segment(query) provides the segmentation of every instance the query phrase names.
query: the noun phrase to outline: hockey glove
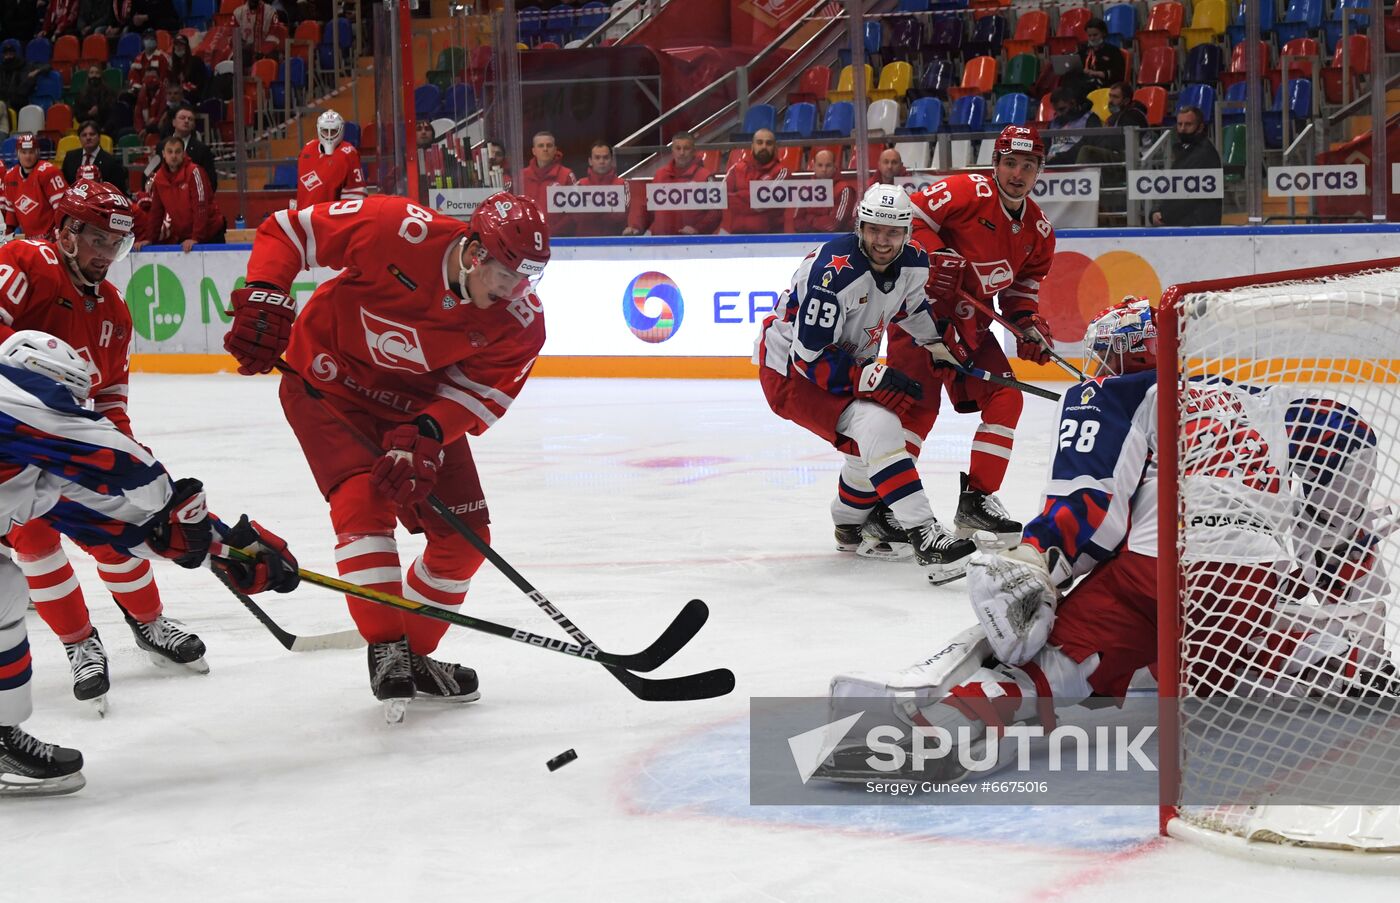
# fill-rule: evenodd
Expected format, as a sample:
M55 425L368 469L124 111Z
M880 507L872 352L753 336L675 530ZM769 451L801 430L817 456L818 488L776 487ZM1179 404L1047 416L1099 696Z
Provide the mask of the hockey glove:
M288 345L295 316L295 302L286 292L266 284L256 283L232 291L233 321L224 341L224 347L239 362L238 373L245 375L269 372Z
M855 387L855 397L869 399L899 415L905 414L915 402L923 398L922 385L900 371L878 363L867 364L860 372Z
M437 480L443 457L441 428L431 418L420 417L417 422L398 425L384 437L385 454L376 460L370 474L371 486L379 493L400 506L410 505L426 498L431 492Z
M967 365L972 358L972 351L962 340L955 325L950 321L938 321L938 326L942 336L941 341L925 346L931 356L934 369L949 368L958 369Z
M1020 330L1021 334L1017 341L1017 357L1039 364L1050 362L1050 351L1053 338L1049 325L1039 314L1032 311L1023 311L1010 316L1011 322Z
M205 559L210 547L212 532L202 483L196 479L184 478L175 482L175 491L168 504L146 524L147 535L146 546L157 555L172 560L181 567L190 568L199 567Z
M961 287L968 260L950 249L942 249L929 255L930 272L926 286L926 295L933 300L953 300Z
M1035 656L1047 642L1053 623L1059 594L1052 580L1045 558L1031 546L1021 544L1011 549L996 553L980 552L971 557L967 572L969 593L976 617L983 628L997 658L1006 664L1021 665Z
M215 570L225 575L239 591L251 595L270 590L280 593L291 592L299 584L298 561L289 551L286 541L243 514L232 528L221 528L223 542L256 555L256 560L251 562L219 557L214 558L212 564Z

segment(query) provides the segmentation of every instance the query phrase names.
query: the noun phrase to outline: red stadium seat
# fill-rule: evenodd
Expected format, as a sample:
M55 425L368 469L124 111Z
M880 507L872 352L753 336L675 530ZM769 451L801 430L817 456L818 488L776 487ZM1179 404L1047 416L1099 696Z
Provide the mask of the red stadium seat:
M1133 100L1142 104L1147 110L1146 116L1150 126L1160 126L1165 117L1167 102L1167 92L1165 88L1156 85L1139 88L1133 93Z
M799 80L797 90L789 94L787 100L789 106L800 102L817 103L826 98L831 84L831 69L827 66L813 66L805 71Z
M1006 59L1010 60L1023 53L1034 53L1045 46L1049 38L1049 15L1040 9L1030 9L1021 13L1017 19L1015 30L1012 37L1003 43Z
M1137 74L1136 81L1139 86L1156 85L1170 87L1175 83L1177 74L1177 59L1175 47L1167 46L1149 47L1144 53Z
M1049 43L1051 55L1066 55L1076 53L1080 44L1086 40L1086 27L1092 16L1089 8L1077 7L1061 11L1055 33Z
M949 88L949 100L954 101L963 96L989 94L997 82L998 62L995 57L981 56L969 60L964 67L961 84Z
M1241 41L1232 48L1229 69L1221 75L1221 93L1232 84L1245 80L1247 69L1246 43ZM1278 84L1274 79L1275 73L1272 68L1272 49L1270 43L1262 39L1256 46L1260 72L1264 72L1270 83L1270 92L1276 90Z
M83 40L79 64L85 67L95 64L105 65L109 57L109 49L106 37L100 34L92 34Z

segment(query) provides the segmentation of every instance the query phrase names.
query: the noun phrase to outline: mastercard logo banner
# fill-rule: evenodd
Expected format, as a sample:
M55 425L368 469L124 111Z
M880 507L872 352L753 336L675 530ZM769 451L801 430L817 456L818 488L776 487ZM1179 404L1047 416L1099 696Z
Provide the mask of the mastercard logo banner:
M678 287L667 275L650 270L635 277L628 284L624 292L622 309L624 320L630 331L642 341L653 344L664 342L669 339L680 329L684 315L684 303Z
M1129 295L1147 297L1155 307L1164 288L1156 269L1144 258L1132 252L1116 250L1093 257L1074 251L1056 252L1048 275L1041 285L1040 310L1050 325L1058 344L1080 343L1093 316Z

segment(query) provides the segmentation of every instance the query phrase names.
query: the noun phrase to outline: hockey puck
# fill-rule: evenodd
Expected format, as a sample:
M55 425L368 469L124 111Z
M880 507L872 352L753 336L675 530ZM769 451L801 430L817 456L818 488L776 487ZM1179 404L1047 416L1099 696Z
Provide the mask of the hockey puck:
M574 749L570 748L551 759L547 763L547 767L550 772L554 771L578 758L577 754Z

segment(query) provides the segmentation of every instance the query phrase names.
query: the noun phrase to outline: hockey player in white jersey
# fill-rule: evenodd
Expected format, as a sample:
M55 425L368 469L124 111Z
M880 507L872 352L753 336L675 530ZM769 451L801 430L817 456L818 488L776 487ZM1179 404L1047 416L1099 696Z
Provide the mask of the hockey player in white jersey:
M907 375L876 361L886 328L896 322L937 360L951 360L932 316L925 293L929 264L926 252L908 240L913 208L906 193L890 186L873 185L859 203L856 232L823 244L803 261L772 314L763 322L756 350L762 388L772 410L833 444L845 457L831 509L839 551L854 551L862 544L862 528L878 502L885 502L906 532L916 558L935 585L961 577L975 548L971 541L955 537L934 516L912 457L907 451L900 416L922 395L923 387Z
M59 530L90 545L109 545L142 558L164 558L188 568L208 565L222 572L243 592L290 591L297 583L296 563L281 540L244 518L231 528L217 522L207 511L201 484L196 479L173 480L148 450L120 431L110 420L85 408L93 381L90 365L67 344L47 334L25 329L0 342L0 533L46 513ZM0 796L40 796L75 792L84 785L80 752L36 739L19 726L32 714L31 665L25 621L29 592L23 574L7 554L0 554ZM210 557L210 544L216 528L225 543L257 552L257 562L247 564Z

